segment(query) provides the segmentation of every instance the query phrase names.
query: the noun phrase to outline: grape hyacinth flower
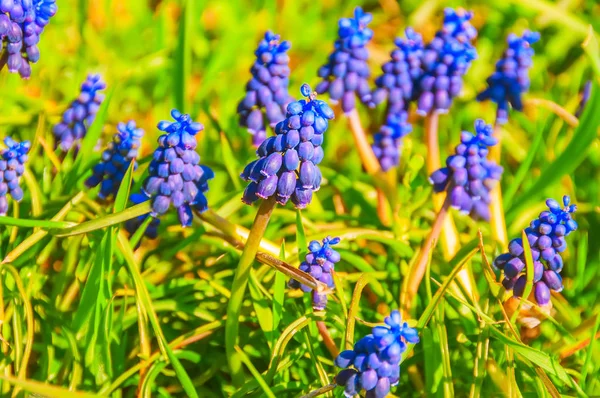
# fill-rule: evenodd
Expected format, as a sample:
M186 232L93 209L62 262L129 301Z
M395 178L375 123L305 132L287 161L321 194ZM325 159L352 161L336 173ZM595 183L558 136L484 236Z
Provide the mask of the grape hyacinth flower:
M208 209L208 203L204 193L208 190L208 180L214 178L214 173L209 167L200 165L200 157L195 150L197 145L196 134L205 128L201 123L193 122L189 114L183 114L174 108L170 114L176 122L164 121L159 122L158 129L164 132L158 139L159 146L155 151L148 169L149 175L144 182L142 191L152 202L152 216L156 217L167 212L171 205L177 209L179 220L182 226L189 226L192 222L192 206L197 212L202 212Z
M576 221L572 219L572 215L577 209L575 204L571 204L570 197L566 195L563 198L563 208L555 199L548 199L546 203L549 209L540 213L539 217L531 222L530 226L525 231L531 250L534 263L533 288L533 297L539 306L550 305L550 291L560 292L563 288L562 280L560 273L563 268L563 260L561 254L567 248L566 237L578 227ZM505 278L502 283L507 290L513 290L514 297L522 297L527 279L523 242L521 238L516 238L511 241L508 247L508 252L500 255L494 260L494 266L504 271Z
M22 78L27 79L31 76L31 63L37 63L40 58L40 52L37 45L45 27L57 11L56 0L1 0L0 5L0 70L6 65L10 73L19 73Z
M118 132L113 137L107 148L103 153L100 163L93 168L93 174L84 183L89 189L100 184L101 186L98 196L102 199L106 199L112 195L116 195L126 172L131 162L134 162L134 170L138 169L136 160L144 131L140 128L136 127L135 121L130 121L127 123L119 123L117 127Z
M423 73L415 89L415 98L417 102L417 113L425 117L432 112L446 113L450 107L453 99L460 93L463 83L463 77L477 55L471 41L477 36L477 30L469 23L474 13L461 10L456 11L450 8L446 8L444 22L442 28L424 50L422 60Z
M291 47L290 41L280 41L280 36L268 31L255 52L256 60L251 68L252 78L246 86L246 96L238 103L238 112L240 116L240 125L246 127L253 136L253 144L258 147L266 138L266 122L272 127L284 118L285 109L293 99L288 92L290 69L288 65L290 59L287 52Z
M591 94L591 90L592 82L591 80L588 80L584 85L583 89L580 94L580 102L577 109L574 115L578 118L580 118L583 113L588 102Z
M23 197L23 191L19 184L19 180L24 172L24 165L28 159L28 155L31 145L29 141L17 142L9 137L5 137L4 142L7 148L0 153L0 216L5 216L8 210L7 194L10 194L14 201L20 202Z
M91 125L95 118L101 104L105 97L100 91L106 88L106 84L101 79L100 75L89 75L81 86L81 92L76 100L73 101L68 109L63 113L61 122L55 125L53 129L57 145L64 151L68 151L74 145L75 141L79 140L85 137L87 130Z
M150 239L155 239L158 235L158 228L160 224L160 219L149 214L145 214L135 218L127 220L125 223L125 228L129 233L133 235L143 223L147 217L152 217L152 219L148 225L143 235ZM150 199L144 194L142 193L137 193L130 195L130 201L135 205L142 203Z
M446 166L434 172L430 177L430 181L433 185L435 192L447 191L450 196L450 203L452 207L459 209L461 213L469 214L476 219L489 220L490 191L499 180L503 171L502 167L487 159L488 147L495 145L498 141L493 136L493 129L491 125L486 125L483 120L479 119L475 121L475 135L467 131L463 131L461 135L461 143L455 148L455 154L447 157Z
M395 310L385 320L386 326L376 326L372 329L372 333L360 339L354 346L353 350L347 350L340 353L335 361L336 367L345 368L336 375L336 383L345 387L344 392L345 397L353 397L362 390L366 391L366 398L385 398L389 393L391 387L398 384L400 375L400 360L407 347L406 343L417 344L419 339L417 330L408 326L407 322L403 323L399 311Z
M502 58L496 63L496 70L487 80L488 87L477 96L478 101L490 100L497 104L497 109L496 124L505 124L508 120L509 104L513 108L519 111L523 110L522 94L529 89L530 83L528 72L532 64L532 58L534 51L531 45L539 40L540 36L538 32L525 31L521 38L513 34L509 35L507 40L508 46L504 53Z
M247 204L252 204L260 198L265 199L274 197L279 204L284 205L291 199L296 208L301 209L306 207L311 201L313 193L320 188L322 177L318 164L322 161L324 154L322 147L324 133L327 129L329 120L334 118L334 114L331 108L323 101L316 99L316 93L312 92L308 84L304 84L301 88L301 94L308 98L290 103L287 108L286 118L278 123L275 128L276 135L266 139L256 151L259 159L253 161L246 166L241 176L246 181L250 182L243 195L242 201Z
M406 111L389 114L384 125L381 126L379 132L374 135L374 143L372 146L373 152L378 159L382 170L387 171L399 164L400 152L400 145L403 137L412 131L412 127L408 122L408 115Z
M334 284L331 272L334 268L335 264L340 261L340 254L330 246L338 244L341 239L337 237L333 238L329 237L324 238L321 245L318 241L311 241L308 247L309 251L304 260L300 265L299 269L309 274L330 288L334 288ZM306 293L311 292L312 296L313 308L316 310L324 310L327 303L327 295L319 293L291 278L288 285L291 288L299 288Z
M382 66L382 74L375 81L377 87L373 93L371 106L379 104L387 98L387 114L397 114L407 110L410 102L414 96L414 84L418 81L422 74L421 63L421 59L423 55L423 43L421 35L410 28L406 28L405 33L406 38L396 38L395 43L397 48L392 51L390 55L391 59Z
M318 76L323 79L315 88L318 95L328 92L332 103L337 103L340 99L343 112L348 113L355 109L355 95L357 95L363 103L367 104L371 103L371 92L368 81L370 72L367 61L369 55L366 46L373 36L373 31L366 26L372 21L372 14L363 12L362 8L356 7L354 13L354 18L343 18L339 20L338 37L334 45L334 51L329 55L328 62L319 69Z

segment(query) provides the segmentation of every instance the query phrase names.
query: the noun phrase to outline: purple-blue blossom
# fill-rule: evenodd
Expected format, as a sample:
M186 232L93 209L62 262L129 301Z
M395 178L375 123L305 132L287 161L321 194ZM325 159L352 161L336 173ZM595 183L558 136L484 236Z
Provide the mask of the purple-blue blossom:
M208 189L208 181L214 177L213 171L208 167L200 164L200 157L196 151L197 142L196 135L205 128L201 123L194 122L188 114L184 114L173 108L171 115L175 121L160 121L157 128L164 133L158 139L159 146L155 151L148 169L149 175L143 183L142 191L152 202L152 216L158 216L167 212L172 205L177 211L179 220L182 226L191 226L193 216L192 208L201 213L209 208L205 193Z
M472 44L477 34L476 29L469 23L474 13L461 10L456 11L446 7L443 28L437 32L435 37L425 48L423 52L422 63L423 72L415 88L414 92L417 103L417 113L424 116L433 112L446 113L449 109L454 98L459 95L463 84L463 77L477 55L476 51Z
M81 86L81 91L78 97L72 102L67 110L63 113L61 121L53 127L53 131L55 138L55 145L59 147L64 151L68 151L72 146L84 137L95 118L101 104L106 95L100 91L105 89L106 85L101 79L100 75L96 75L90 74Z
M396 47L390 54L391 59L382 66L382 74L376 78L375 82L377 87L373 92L371 106L377 105L387 99L387 106L386 110L387 114L396 114L408 110L408 106L414 95L414 85L420 78L422 74L421 61L423 54L423 41L421 35L409 27L405 31L405 38L396 38L395 42Z
M135 121L132 120L126 123L119 123L117 127L117 132L102 154L101 160L93 169L93 174L85 181L85 185L90 188L100 185L100 190L98 196L102 199L106 199L111 196L116 195L126 172L131 162L134 162L134 170L138 168L136 160L141 143L141 139L144 134L142 129L136 127Z
M347 113L355 109L355 95L364 103L368 105L371 101L371 92L368 81L370 72L367 62L369 55L366 46L373 36L373 31L366 26L372 21L372 15L363 11L361 7L355 7L354 18L343 18L339 20L338 38L335 42L333 51L329 56L327 63L319 69L318 76L323 79L315 88L317 94L329 93L331 103L335 104L340 100L343 111Z
M279 204L285 205L290 198L295 207L301 209L306 207L311 201L313 193L320 188L322 177L318 164L322 161L324 154L322 146L324 134L328 127L328 120L334 119L334 113L327 103L316 99L316 93L312 92L309 85L305 84L301 87L301 94L308 98L290 103L287 108L286 118L278 123L275 128L276 135L268 138L260 145L256 152L259 159L253 161L247 165L241 175L244 180L250 182L243 194L242 201L247 204L251 204L260 199L267 199L273 196Z
M28 155L31 145L29 141L17 142L9 137L5 137L4 142L7 148L0 153L0 216L6 215L8 208L7 194L10 194L13 199L17 202L21 201L23 197L23 191L19 184L20 178L25 171L24 166L28 159Z
M567 248L566 237L579 227L571 215L577 210L576 205L571 203L570 196L564 195L562 205L554 199L547 199L548 210L541 212L538 218L532 221L529 227L525 231L532 254L534 274L532 295L538 305L543 306L550 304L551 291L560 292L563 288L562 279L560 275L564 265L561 253ZM509 243L508 252L500 255L494 260L494 266L504 271L505 278L502 283L507 290L513 290L514 297L522 297L527 279L525 255L522 238L516 238Z
M430 177L430 181L433 185L435 192L446 191L450 198L451 206L457 209L462 213L468 214L475 219L489 220L489 215L490 194L491 190L500 179L503 169L494 162L487 159L489 152L488 148L497 144L497 139L493 137L493 128L479 118L475 123L475 134L464 130L461 134L461 142L455 149L455 154L448 157L446 161L446 166L434 172Z
M280 41L280 36L268 30L255 52L256 59L250 70L252 77L246 86L246 96L238 103L238 111L240 118L240 125L246 127L253 136L253 144L258 147L266 138L266 125L273 127L284 118L286 106L293 100L288 91L290 70L288 65L290 59L287 53L291 46L290 41Z
M0 5L0 70L6 65L10 73L19 73L22 78L27 79L31 76L31 63L36 63L40 58L40 52L37 45L45 27L57 11L56 0L1 0Z
M487 80L488 87L477 96L478 101L490 100L497 104L497 110L496 123L503 124L508 121L508 114L510 107L520 111L523 109L522 94L528 91L530 85L529 74L529 70L532 64L532 59L534 51L531 45L539 40L540 36L538 32L525 31L521 38L511 33L507 39L508 48L504 51L503 57L496 63L496 70Z
M336 383L344 388L344 395L351 398L365 389L367 398L385 398L389 393L392 386L398 385L400 374L400 364L401 358L407 347L407 343L415 344L419 342L418 333L416 329L409 327L407 323L402 321L400 311L394 310L385 320L385 326L376 326L372 329L372 333L362 338L356 342L352 350L346 350L340 353L335 361L336 367L345 368L336 375Z
M332 289L334 288L334 284L331 271L333 271L336 263L340 261L340 255L332 246L337 244L341 241L339 237L332 238L329 236L322 240L322 244L317 241L311 241L308 247L309 252L306 256L304 261L300 264L299 269L309 274ZM290 288L298 288L306 293L311 292L311 296L314 310L324 310L327 303L327 295L319 293L291 278L288 284Z
M388 114L385 124L382 125L379 130L374 136L374 142L372 146L373 151L378 160L383 171L386 171L399 164L401 140L412 131L412 127L408 120L408 113L405 111L399 111L401 112Z

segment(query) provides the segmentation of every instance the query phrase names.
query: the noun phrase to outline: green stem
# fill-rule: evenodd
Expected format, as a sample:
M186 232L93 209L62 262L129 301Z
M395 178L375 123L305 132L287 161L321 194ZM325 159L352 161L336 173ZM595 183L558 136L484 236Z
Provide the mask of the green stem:
M238 386L242 385L244 381L244 377L242 367L242 361L239 354L235 349L237 342L239 331L239 318L249 275L251 267L253 263L261 241L276 203L273 197L262 202L258 211L243 251L236 271L234 277L231 290L231 297L228 305L225 335L226 349L226 353L231 373L233 383Z

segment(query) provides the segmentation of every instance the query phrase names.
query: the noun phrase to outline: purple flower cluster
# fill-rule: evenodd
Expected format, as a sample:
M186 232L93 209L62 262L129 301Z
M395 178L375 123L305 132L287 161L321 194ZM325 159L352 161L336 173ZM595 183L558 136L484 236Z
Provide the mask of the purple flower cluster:
M493 130L491 125L486 125L483 120L479 119L475 123L475 135L467 131L463 131L461 135L461 143L455 148L455 154L448 157L446 161L447 166L436 171L430 176L430 181L433 185L435 192L447 191L450 198L452 207L459 209L463 214L469 214L476 219L489 220L490 191L500 178L503 171L502 167L486 159L489 152L488 147L497 144L497 139L492 136Z
M241 176L246 181L250 182L243 195L242 201L247 204L252 204L260 198L265 199L275 196L277 202L284 205L291 199L296 208L305 208L311 201L313 193L320 188L322 177L318 164L322 161L324 155L322 147L324 133L328 126L328 120L333 119L334 114L331 108L323 101L316 99L316 95L306 83L301 88L302 95L308 98L290 103L287 107L286 118L278 123L275 128L276 135L266 139L256 151L259 159L253 161L246 166Z
M208 190L208 181L214 177L214 173L209 167L199 165L200 157L195 150L197 145L196 134L205 128L201 123L193 122L188 114L183 114L174 108L170 114L176 122L162 121L158 124L158 129L165 133L158 138L159 147L155 151L148 169L149 175L144 182L142 190L146 197L152 199L152 216L162 215L167 212L171 204L177 209L180 222L182 226L190 226L192 221L192 207L199 212L204 212L208 207L208 203L204 193Z
M555 200L549 198L546 202L549 210L541 212L538 218L532 221L530 226L525 230L531 250L534 263L533 287L533 297L541 307L550 303L550 290L560 292L563 288L562 280L560 273L563 267L563 260L560 254L567 248L566 237L579 226L572 218L572 213L576 212L576 205L570 203L570 197L565 195L563 199L564 208ZM513 290L514 297L522 297L527 279L523 242L521 238L511 240L508 249L508 253L501 254L494 261L494 267L504 270L505 278L502 283L507 290Z
M529 89L530 82L528 72L532 64L532 58L534 51L531 45L539 40L540 36L538 32L525 31L521 38L513 34L509 35L507 40L508 46L504 53L502 58L496 63L496 70L487 80L488 87L477 96L477 101L491 100L498 105L496 123L503 124L507 122L508 118L509 104L515 109L521 111L523 107L521 95Z
M399 311L395 310L385 319L386 326L376 326L372 329L372 333L362 338L354 344L354 349L341 352L335 361L336 366L344 368L336 377L336 384L346 387L344 393L346 397L353 397L362 390L366 391L366 398L385 398L389 393L391 387L398 384L400 373L400 359L406 348L406 342L414 344L419 342L418 332L413 328L409 327L407 323L403 323Z
M148 217L153 217L146 229L144 233L145 236L150 239L155 239L158 235L158 228L160 224L160 219L149 214L147 214L131 219L127 220L125 223L125 228L130 234L134 234L146 219ZM135 205L142 203L149 200L145 194L141 193L137 193L130 195L131 202Z
M60 147L63 151L67 151L74 145L75 141L83 138L94 120L105 95L99 91L106 88L106 84L101 79L100 75L89 75L81 86L81 91L77 99L73 101L68 109L63 113L61 122L54 126L53 131L56 141L56 145Z
M367 104L371 102L371 92L368 81L370 71L367 63L368 53L366 46L373 36L373 31L366 26L372 21L372 14L363 12L362 8L357 7L354 12L354 18L343 18L339 20L338 38L334 45L334 51L329 55L328 62L319 69L318 76L323 79L316 87L317 93L322 94L328 91L332 104L340 100L343 111L347 113L355 109L355 95L357 95L363 103Z
M266 122L272 127L284 118L285 107L293 100L288 91L290 70L288 65L290 59L287 53L291 46L289 41L280 41L280 36L268 31L255 52L256 60L251 68L252 78L246 86L246 94L244 98L238 105L238 112L240 116L240 125L246 127L253 136L253 144L258 147L266 138Z
M473 13L462 10L456 11L450 8L446 8L444 22L442 28L424 50L422 60L422 74L415 88L415 97L417 101L417 113L424 116L432 112L446 113L450 107L453 99L459 94L462 88L463 78L471 63L476 57L476 51L471 42L477 36L477 31L470 23Z
M131 162L134 162L134 169L138 169L136 160L144 131L140 128L136 127L135 121L130 121L127 123L119 123L117 127L118 132L113 137L106 150L103 152L101 160L93 169L93 174L85 181L85 185L90 188L94 187L101 184L100 190L98 195L101 199L105 199L111 196L117 194L123 178Z
M0 59L0 70L6 64L10 73L19 73L22 78L26 79L30 77L31 73L30 63L37 63L40 57L40 52L37 45L41 34L51 18L56 14L57 10L56 0L1 0L0 5L0 48L1 52Z
M28 159L28 155L31 145L29 141L25 141L18 143L9 137L5 137L4 143L8 147L0 153L0 216L6 215L8 208L7 194L10 194L14 201L20 202L23 197L23 191L19 184L19 180L24 172L24 165Z
M340 241L339 237L332 238L328 236L323 241L321 245L318 241L311 241L308 247L309 251L304 260L300 265L299 269L311 275L316 279L325 284L330 288L334 288L334 284L331 272L334 268L335 264L340 261L340 254L330 246L337 245ZM293 279L288 284L290 288L299 288L305 292L312 292L313 309L317 310L321 310L325 309L327 302L327 295L319 293Z
M391 60L385 63L382 67L382 75L376 78L375 83L377 87L373 93L371 106L378 105L387 98L387 114L397 114L407 110L408 106L414 95L413 90L413 84L420 78L422 73L421 64L421 59L423 55L423 43L421 35L410 28L405 29L405 38L396 38L395 42L396 48L390 54Z
M399 164L400 152L400 145L403 137L412 131L412 127L408 120L408 113L404 111L388 114L385 124L381 126L379 132L374 135L374 143L371 148L378 159L382 170L386 171Z

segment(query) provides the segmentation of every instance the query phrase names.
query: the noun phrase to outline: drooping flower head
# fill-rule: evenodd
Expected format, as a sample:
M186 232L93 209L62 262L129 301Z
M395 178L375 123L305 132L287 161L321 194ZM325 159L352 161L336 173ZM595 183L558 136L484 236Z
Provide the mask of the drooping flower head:
M455 154L448 157L446 161L446 166L434 172L430 177L430 181L433 185L435 193L445 191L450 195L451 206L458 209L465 214L469 214L476 219L489 220L490 191L500 178L503 169L494 162L488 160L487 156L489 152L488 147L496 145L497 139L493 137L493 129L491 125L486 125L483 120L479 119L475 123L475 135L467 131L463 131L461 135L461 143L455 148Z
M377 87L374 91L372 97L372 106L376 105L382 102L387 98L388 102L387 107L387 114L395 114L407 110L410 102L414 96L414 85L420 78L422 73L421 64L421 59L423 55L423 43L421 35L410 28L406 28L405 33L405 38L396 38L395 42L396 48L390 54L391 60L385 63L382 67L382 74L375 81Z
M27 79L31 74L31 63L37 63L40 57L40 52L37 45L41 35L50 18L56 14L57 10L56 0L1 0L0 5L0 70L6 65L10 73L19 73L22 78Z
M423 73L419 80L414 92L417 103L417 113L424 116L432 112L446 113L450 107L453 99L460 93L463 83L463 77L477 55L472 43L478 32L470 23L473 13L462 10L454 10L446 7L443 28L437 32L435 37L426 47L423 53L422 62Z
M572 219L572 215L577 209L575 204L571 204L570 197L565 195L563 199L563 208L555 199L548 199L546 203L549 209L540 213L539 217L531 222L530 226L525 229L531 250L534 263L533 289L532 294L535 301L540 306L550 305L550 291L560 292L563 288L562 280L560 273L563 268L563 260L561 254L567 248L566 237L578 227L576 221ZM522 297L525 288L527 279L525 255L522 238L516 238L511 241L508 247L508 252L500 255L494 260L494 266L504 271L505 278L502 283L507 290L513 290L514 297Z
M362 338L354 344L354 349L341 352L335 361L336 366L344 368L336 377L336 383L345 387L344 391L345 397L353 397L362 390L366 390L366 397L383 398L389 394L391 387L398 384L400 375L400 363L401 357L407 347L406 342L414 344L419 342L418 332L403 322L399 311L395 310L385 320L385 326L376 326L372 329L372 333Z
M75 142L85 137L87 130L93 122L101 104L105 97L104 93L99 92L107 87L101 79L100 75L89 75L81 86L81 91L77 99L73 101L67 110L63 113L61 122L54 126L53 131L57 145L64 151L68 151L73 146Z
M521 96L529 89L530 83L528 72L532 64L532 58L534 51L531 45L539 40L540 36L538 32L525 31L521 38L513 34L509 35L507 40L508 46L504 53L502 58L496 63L496 70L487 80L488 87L477 96L478 101L490 100L498 105L496 119L496 123L503 124L507 122L508 118L509 104L515 109L520 111L524 108Z
M367 63L368 53L366 46L373 36L373 31L366 26L372 21L372 14L363 12L362 8L357 7L354 12L354 18L343 18L339 20L338 38L334 45L334 51L329 55L328 62L319 69L318 74L323 80L317 85L316 90L320 95L328 91L332 104L340 100L343 111L347 113L355 109L355 96L358 96L363 103L369 104L371 100L371 93L368 81L370 74L369 68Z
M138 168L136 160L144 131L137 127L134 120L125 123L119 123L117 127L118 132L113 136L113 140L109 143L107 149L103 152L101 160L93 169L93 175L86 180L85 185L90 188L101 185L98 196L102 199L106 199L112 195L116 195L126 172L131 162L134 162L134 170Z
M130 234L134 234L146 219L148 217L152 217L152 219L144 232L144 236L150 239L155 239L158 235L158 228L160 224L160 219L149 214L146 214L132 219L127 220L125 223L125 228ZM131 202L135 205L142 203L149 200L145 194L141 193L133 193L130 197Z
M305 84L301 87L301 94L308 98L290 103L287 108L286 118L278 123L275 128L276 135L266 139L256 151L259 158L248 164L241 175L244 180L250 182L243 195L242 201L247 204L252 204L260 198L266 199L274 196L278 203L284 205L291 199L295 207L301 209L306 207L311 201L313 192L320 188L322 176L318 165L324 157L322 146L324 133L328 126L328 120L333 119L334 114L331 108L323 101L316 99L316 93L312 92L309 85Z
M19 181L24 172L24 165L28 159L28 155L31 145L29 141L17 142L9 137L5 137L4 142L7 148L0 153L0 216L6 215L8 208L7 194L10 194L14 201L20 202L23 197L23 191L19 184Z
M401 112L388 114L385 124L381 126L379 132L374 135L374 143L372 146L373 152L378 159L383 172L399 164L400 152L400 145L403 137L412 132L412 127L408 120L408 115L406 111L399 111Z
M334 288L334 284L331 272L334 268L335 264L340 261L340 255L332 246L337 244L341 241L339 237L332 238L328 236L322 242L322 244L317 241L311 241L308 247L309 251L299 268L300 270L308 273L318 280L326 285L330 288ZM327 302L327 295L319 293L291 278L289 285L290 288L299 288L305 292L311 292L313 305L314 310L321 310L325 309Z
M196 134L203 130L204 126L200 123L192 121L190 116L173 109L170 114L176 122L164 121L159 122L158 129L164 132L158 139L159 146L155 151L148 169L149 175L144 182L142 190L145 195L152 200L152 216L157 216L166 213L172 204L177 210L181 226L190 226L192 221L192 207L199 212L205 211L209 207L204 193L208 190L208 181L214 177L213 171L208 167L200 164L200 157L195 149L197 145Z
M238 112L240 116L240 125L246 127L253 136L253 144L258 147L266 137L266 124L272 127L284 118L285 110L287 106L293 99L288 92L290 69L288 65L290 59L287 53L291 46L290 41L280 41L280 36L268 31L255 52L256 60L251 68L252 78L246 86L246 95L238 105Z

